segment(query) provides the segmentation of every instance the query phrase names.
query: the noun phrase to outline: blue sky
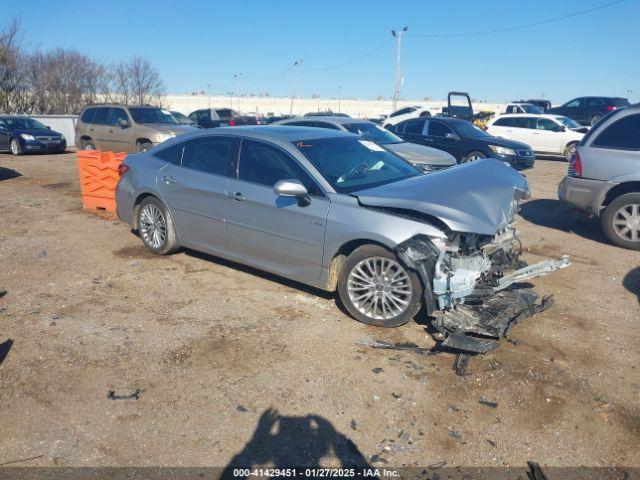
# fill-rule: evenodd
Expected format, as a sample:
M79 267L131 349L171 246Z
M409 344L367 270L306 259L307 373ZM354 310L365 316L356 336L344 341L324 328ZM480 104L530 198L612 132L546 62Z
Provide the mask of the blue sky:
M172 2L159 0L99 1L1 0L3 25L16 16L22 23L27 48L72 47L107 63L135 55L147 57L160 71L170 93L181 93L207 89L206 84L212 80L215 92L226 93L235 89L233 74L241 71L240 92L268 92L273 95L291 94L293 60L304 59L299 73L297 93L305 97L315 94L325 97L341 96L351 98L390 97L394 88L395 44L391 42L363 60L341 68L324 69L354 60L390 39L391 28L410 27L402 47L403 99L444 98L449 90L465 90L481 100L506 101L522 97L548 97L556 104L578 95L617 95L640 99L640 0L628 0L595 12L521 30L486 35L455 38L420 38L414 35L465 33L496 29L548 19L608 3L607 0L461 0L454 3L437 0L371 0L191 1Z

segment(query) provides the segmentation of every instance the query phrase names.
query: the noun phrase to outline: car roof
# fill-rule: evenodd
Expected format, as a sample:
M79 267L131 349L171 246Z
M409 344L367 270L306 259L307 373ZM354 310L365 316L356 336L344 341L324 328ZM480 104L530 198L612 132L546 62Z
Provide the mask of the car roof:
M181 135L177 138L183 139L202 136L213 135L227 135L237 137L242 137L253 138L259 140L277 140L285 142L293 142L299 140L304 140L324 138L347 137L358 137L350 132L312 127L304 127L280 125L275 126L269 125L265 126L248 126L222 127L211 129L199 130Z
M163 108L151 105L119 104L90 104L85 106L83 110L90 108L138 108L159 109Z
M566 117L564 115L556 114L547 114L525 113L517 113L515 114L501 114L493 119L496 120L502 118L519 118L528 117L543 118L554 119L562 117Z
M374 123L367 120L351 118L352 117L330 116L315 116L310 117L294 117L286 119L280 121L279 125L285 125L289 122L298 121L319 121L337 124L340 125L355 123Z

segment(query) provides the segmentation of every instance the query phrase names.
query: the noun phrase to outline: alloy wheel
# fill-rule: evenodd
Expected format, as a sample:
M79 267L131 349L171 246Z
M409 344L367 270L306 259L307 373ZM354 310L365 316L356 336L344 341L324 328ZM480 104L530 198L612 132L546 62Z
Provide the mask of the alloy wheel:
M385 320L394 318L402 314L409 306L412 294L412 287L408 273L399 263L391 259L382 257L369 257L356 264L349 274L347 281L347 287L349 298L359 312L371 318Z
M146 204L141 209L139 223L139 230L143 240L149 246L154 249L160 249L165 242L167 231L165 215L155 204Z
M622 207L614 214L613 221L613 228L616 234L625 241L630 241L635 242L640 241L640 204L629 204Z
M20 153L20 147L17 141L16 140L12 140L10 145L12 154L15 155L19 155Z

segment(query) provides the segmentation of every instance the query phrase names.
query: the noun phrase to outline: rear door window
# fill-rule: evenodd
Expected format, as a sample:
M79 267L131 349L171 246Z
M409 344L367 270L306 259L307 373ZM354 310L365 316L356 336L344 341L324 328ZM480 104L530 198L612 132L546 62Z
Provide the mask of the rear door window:
M96 112L96 108L87 108L82 115L81 120L84 123L93 123L94 117Z
M128 117L124 109L120 108L111 108L109 112L108 125L117 125L122 120L128 121Z
M222 175L226 174L228 161L234 149L235 139L216 135L213 136L197 138L186 142L182 156L182 166L188 168L209 174Z
M416 119L414 120L410 120L406 122L404 132L406 134L422 134L424 126L425 120L423 119Z
M183 143L178 143L154 153L153 156L160 159L165 161L176 165L180 165L181 163L183 153L185 144Z
M624 117L607 127L596 137L590 146L601 148L627 150L640 150L640 114L633 114Z

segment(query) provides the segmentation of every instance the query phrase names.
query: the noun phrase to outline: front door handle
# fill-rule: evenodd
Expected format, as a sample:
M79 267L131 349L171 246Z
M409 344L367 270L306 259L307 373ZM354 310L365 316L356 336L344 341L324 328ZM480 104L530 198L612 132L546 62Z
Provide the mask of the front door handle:
M173 176L169 175L164 175L166 176L162 176L161 179L165 184L175 184L176 182L176 180Z
M235 201L242 201L246 200L246 197L241 194L241 192L236 192L228 195Z

